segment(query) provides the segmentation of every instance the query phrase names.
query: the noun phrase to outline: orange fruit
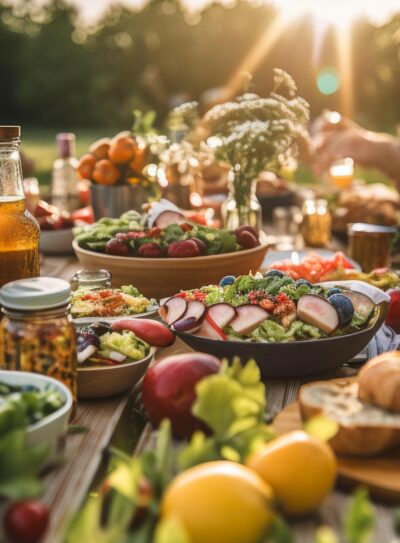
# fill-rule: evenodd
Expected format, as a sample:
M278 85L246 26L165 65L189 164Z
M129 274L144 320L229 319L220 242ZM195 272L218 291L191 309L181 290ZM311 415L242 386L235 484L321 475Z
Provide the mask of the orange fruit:
M274 491L278 502L286 514L295 516L307 514L316 510L332 490L336 479L337 471L336 459L330 446L303 431L294 431L278 437L266 444L246 460L246 465L260 476Z
M121 136L112 139L108 153L109 159L116 164L125 164L132 160L134 156L137 149L137 145L133 138L125 136Z
M108 185L112 185L116 183L120 177L121 173L119 169L108 159L104 159L97 162L94 169L92 176L93 180L99 184Z
M136 151L133 160L129 163L129 167L136 173L141 173L146 163L148 152L148 148L146 147L140 147L136 149Z
M97 162L95 157L91 154L85 154L80 159L77 167L77 171L79 175L82 179L86 179L90 180L92 177L93 171Z
M97 160L107 159L108 157L108 153L111 141L110 138L101 138L92 144L89 148L89 152L93 155L94 155Z
M178 519L187 531L191 539L191 543L258 543L265 534L273 520L274 516L271 506L273 493L269 486L264 483L259 476L244 466L233 462L223 461L216 461L201 464L180 473L169 485L164 494L161 506L162 518L173 517Z

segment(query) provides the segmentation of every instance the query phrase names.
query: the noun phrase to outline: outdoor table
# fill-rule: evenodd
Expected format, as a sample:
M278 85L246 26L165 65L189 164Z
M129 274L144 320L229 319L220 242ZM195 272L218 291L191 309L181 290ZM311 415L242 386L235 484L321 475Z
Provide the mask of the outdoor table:
M66 526L81 504L92 483L110 441L117 429L126 434L125 438L131 440L133 450L139 452L154 445L155 434L149 424L138 436L138 429L132 423L127 427L125 422L122 428L118 428L118 424L135 403L140 404L140 390L134 390L131 395L127 394L108 399L79 402L76 416L72 424L87 426L88 432L67 436L64 454L65 462L50 472L45 479L46 491L44 499L51 507L51 523L43 543L61 543ZM335 490L317 514L312 517L291 523L296 543L313 543L316 527L326 524L339 530L349 495L339 490ZM275 414L296 399L300 386L311 379L298 379L280 380L274 379L266 383L269 410ZM395 542L393 506L374 502L376 517L376 531L372 543L390 543ZM41 271L42 275L59 277L69 281L80 266L75 257L47 257L43 259ZM173 346L159 351L156 358L191 350L178 338ZM357 374L355 368L343 367L336 371L324 374L318 377L323 379L347 377ZM312 376L314 381L318 376Z

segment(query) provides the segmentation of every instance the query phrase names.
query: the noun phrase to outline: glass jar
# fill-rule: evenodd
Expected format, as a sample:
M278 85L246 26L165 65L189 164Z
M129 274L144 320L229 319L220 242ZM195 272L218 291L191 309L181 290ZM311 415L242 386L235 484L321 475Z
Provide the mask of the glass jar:
M391 253L391 242L393 235L398 231L393 227L389 227L360 223L348 224L348 253L350 257L359 263L364 272L369 272L377 268L390 267Z
M110 272L104 269L100 269L98 270L80 270L75 273L71 280L71 289L75 291L79 288L91 289L96 288L110 288L112 283L111 281L112 277Z
M38 276L40 272L39 247L40 230L35 218L27 211L23 187L21 162L19 153L20 137L20 126L0 126L0 287L11 281L24 278Z
M227 198L221 207L221 212L224 228L230 230L234 230L240 226L249 225L253 227L258 231L262 228L262 210L261 205L256 196L256 188L257 180L253 180L250 184L247 180L241 179L239 173L231 171L228 177L228 181L229 193Z
M329 244L331 237L331 226L332 222L331 215L329 211L327 201L322 199L315 200L313 199L306 199L303 205L303 220L301 230L305 245L311 247L324 247Z
M0 302L3 306L2 311L4 315L0 325L0 366L4 369L40 373L57 379L64 383L71 391L75 400L77 393L77 373L76 340L75 328L68 318L68 307L70 296L70 288L68 283L60 279L42 277L16 281L5 285L0 291Z

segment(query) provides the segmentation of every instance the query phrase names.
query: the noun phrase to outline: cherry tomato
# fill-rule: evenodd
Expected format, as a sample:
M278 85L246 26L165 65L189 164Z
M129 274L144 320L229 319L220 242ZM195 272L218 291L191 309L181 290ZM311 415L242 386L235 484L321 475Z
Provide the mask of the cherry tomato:
M49 519L49 510L46 505L39 501L31 501L27 500L12 503L5 514L3 522L6 535L12 543L38 543L45 531L47 527Z

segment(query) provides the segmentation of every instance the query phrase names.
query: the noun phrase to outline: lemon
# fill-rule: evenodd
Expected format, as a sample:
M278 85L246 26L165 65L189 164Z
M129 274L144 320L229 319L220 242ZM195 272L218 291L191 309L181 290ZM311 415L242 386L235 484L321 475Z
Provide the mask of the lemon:
M278 437L264 446L247 460L246 464L259 475L266 483L270 485L275 493L278 502L286 514L295 516L310 513L317 509L332 490L335 482L337 471L336 459L330 446L303 431L294 431Z
M242 465L227 461L216 461L198 465L183 472L174 479L167 488L164 495L161 507L162 517L177 517L186 529L191 538L191 543L258 543L263 536L273 520L273 514L271 504L273 493L270 487L254 472Z

